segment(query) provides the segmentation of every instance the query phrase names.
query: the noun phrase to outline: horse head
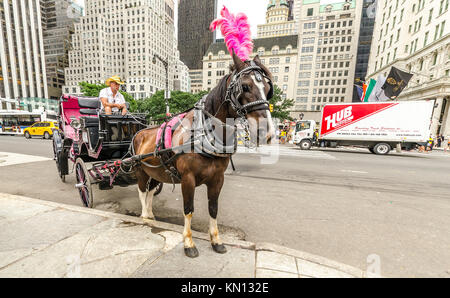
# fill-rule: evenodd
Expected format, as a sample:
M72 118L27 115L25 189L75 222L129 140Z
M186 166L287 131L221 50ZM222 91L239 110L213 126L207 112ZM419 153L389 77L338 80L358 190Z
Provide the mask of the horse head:
M258 55L253 60L244 62L233 52L234 69L233 73L235 77L231 76L232 80L236 77L236 81L231 82L231 88L232 96L240 108L233 112L243 115L248 120L251 140L256 140L258 145L264 142L269 143L275 136L275 131L269 107L269 101L273 95L272 74L262 63Z

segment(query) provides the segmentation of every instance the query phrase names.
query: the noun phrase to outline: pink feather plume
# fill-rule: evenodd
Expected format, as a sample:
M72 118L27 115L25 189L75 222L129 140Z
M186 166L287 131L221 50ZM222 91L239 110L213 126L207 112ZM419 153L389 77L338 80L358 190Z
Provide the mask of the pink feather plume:
M237 56L243 61L249 60L249 58L253 50L253 42L251 36L250 23L249 25L247 16L243 13L239 13L235 16L236 15L230 13L228 9L224 6L220 13L222 17L215 20L211 23L210 28L211 31L215 31L219 26L224 37L226 45L230 53L234 50Z

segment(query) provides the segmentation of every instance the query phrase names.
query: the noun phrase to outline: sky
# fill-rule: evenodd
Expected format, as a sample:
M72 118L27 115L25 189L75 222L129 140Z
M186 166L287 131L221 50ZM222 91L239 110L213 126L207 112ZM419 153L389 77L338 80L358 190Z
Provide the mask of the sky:
M245 13L248 17L251 28L252 35L255 39L257 36L257 25L265 23L266 12L267 6L270 0L218 0L218 6L217 17L221 16L220 15L220 11L224 5L229 9L231 13L235 14L241 12ZM326 4L340 2L344 0L321 0L321 4ZM75 0L73 1L84 6L84 2L90 0ZM222 38L220 33L218 30L217 38ZM174 1L176 6L177 1Z
M236 14L241 12L246 14L249 20L251 27L252 36L257 38L257 25L265 23L266 12L267 6L269 2L268 0L218 0L218 9L217 16L220 17L220 12L224 5L226 6L231 13ZM222 38L220 33L218 30L217 38Z

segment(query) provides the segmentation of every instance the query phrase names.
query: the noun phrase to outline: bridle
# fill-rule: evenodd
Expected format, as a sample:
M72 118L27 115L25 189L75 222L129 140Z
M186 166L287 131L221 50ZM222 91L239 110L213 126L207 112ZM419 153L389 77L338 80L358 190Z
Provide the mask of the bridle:
M234 71L231 75L231 81L227 89L226 93L225 102L229 102L234 111L236 112L239 118L244 118L249 113L260 110L269 110L269 101L273 96L273 84L271 80L264 70L260 67L253 61L250 61L250 65L239 72ZM270 86L270 90L267 96L267 99L259 100L243 105L239 102L239 99L243 93L242 79L244 75L248 75L252 73L254 74L257 81L261 82L265 79Z

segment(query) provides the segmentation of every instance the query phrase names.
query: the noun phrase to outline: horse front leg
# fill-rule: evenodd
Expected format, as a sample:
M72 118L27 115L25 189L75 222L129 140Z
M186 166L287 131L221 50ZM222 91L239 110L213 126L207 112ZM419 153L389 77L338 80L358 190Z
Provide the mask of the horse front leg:
M142 170L138 170L136 173L138 180L138 191L142 209L141 214L142 219L149 219L154 220L155 218L153 214L152 207L153 197L157 183L155 186L156 180L152 179Z
M220 238L217 224L218 206L218 202L219 196L223 185L224 179L223 175L210 184L207 185L208 195L208 205L210 217L209 233L212 247L215 252L222 254L226 253L227 251L226 247L223 244Z
M195 185L196 187L195 178L193 175L184 175L181 182L181 186L182 190L184 207L184 230L183 234L185 255L191 258L195 258L199 256L198 248L196 248L192 238L191 222L192 220L194 209L194 205Z

